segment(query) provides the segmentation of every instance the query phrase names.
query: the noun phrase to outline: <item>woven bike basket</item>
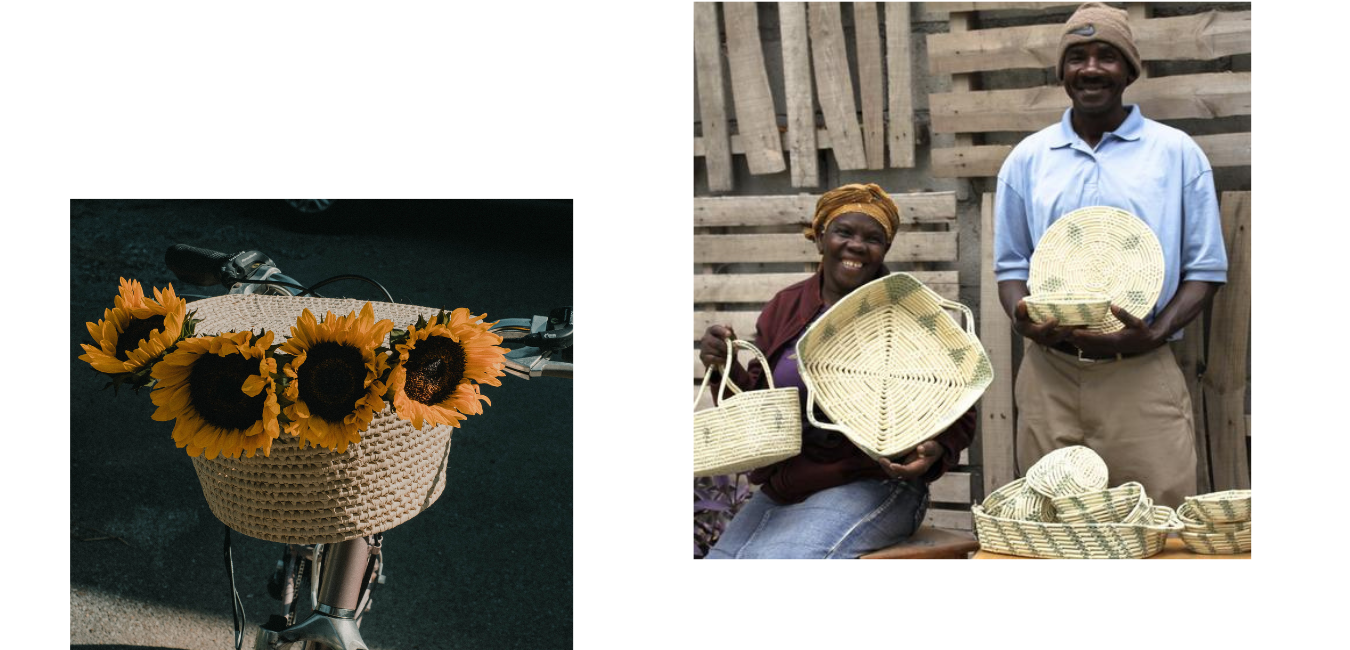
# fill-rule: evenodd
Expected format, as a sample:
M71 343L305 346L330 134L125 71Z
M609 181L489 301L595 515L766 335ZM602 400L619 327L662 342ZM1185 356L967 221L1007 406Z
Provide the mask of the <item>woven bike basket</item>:
M344 454L312 447L301 449L296 438L284 433L272 443L270 456L256 455L252 458L191 458L212 513L233 530L267 541L304 544L334 543L385 531L412 518L433 504L443 491L452 427L441 425L416 430L386 407ZM360 311L366 301L255 295L227 295L189 303L189 311L196 310L198 336L264 328L286 338L305 307L320 319L330 310L337 316ZM371 302L376 319L391 319L400 329L416 322L418 316L432 317L440 310L417 306Z
M759 359L769 385L767 390L741 391L727 376L722 380L717 406L694 413L694 477L733 474L766 466L797 455L801 448L800 400L796 387L774 388L769 363L760 350L746 341L728 339L728 354L734 358L736 347L748 349ZM708 367L695 400L695 407L707 388L714 368ZM725 392L729 387L735 394L726 397Z
M1092 206L1074 210L1055 221L1038 242L1030 263L1028 285L1031 295L1064 292L1105 293L1112 303L1143 319L1152 310L1160 294L1164 275L1162 249L1157 237L1145 222L1127 211L1107 206ZM1108 314L1087 328L1093 331L1109 332L1121 329L1124 325L1113 315Z
M907 273L895 273L863 285L832 306L803 333L796 346L800 374L807 389L806 417L814 427L840 432L873 458L897 456L938 435L975 403L994 379L991 364L973 329L973 316L966 306L944 299ZM945 309L959 310L965 317L964 329ZM832 422L818 422L813 413L816 404Z

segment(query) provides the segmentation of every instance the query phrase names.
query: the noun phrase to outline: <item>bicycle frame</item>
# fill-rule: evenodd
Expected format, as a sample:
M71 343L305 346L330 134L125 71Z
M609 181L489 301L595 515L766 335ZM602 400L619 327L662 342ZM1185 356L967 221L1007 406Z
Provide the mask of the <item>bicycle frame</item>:
M371 606L370 589L375 582L383 582L380 534L369 538L357 538L330 545L290 545L278 567L282 581L279 587L284 615L275 617L261 628L255 643L255 650L274 650L312 642L319 644L300 645L305 648L341 650L369 650L359 632L361 616ZM295 623L295 592L306 563L294 560L309 558L311 580L313 612L303 621Z

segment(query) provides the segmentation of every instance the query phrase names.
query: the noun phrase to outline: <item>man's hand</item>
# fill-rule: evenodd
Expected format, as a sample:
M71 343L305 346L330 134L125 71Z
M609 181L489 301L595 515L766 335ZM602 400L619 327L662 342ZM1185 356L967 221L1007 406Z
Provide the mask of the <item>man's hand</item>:
M1147 323L1131 314L1122 308L1113 304L1110 308L1113 315L1123 323L1124 328L1110 333L1099 333L1084 329L1072 331L1070 342L1085 354L1098 357L1103 357L1118 354L1131 355L1149 351L1159 346L1161 342Z
M726 338L735 338L735 333L729 325L714 324L708 327L700 341L700 358L706 369L716 367L720 368L725 366L728 356Z
M1067 339L1075 331L1076 327L1060 327L1057 319L1051 318L1039 324L1031 320L1024 300L1019 300L1014 311L1013 327L1017 333L1040 345L1053 346Z

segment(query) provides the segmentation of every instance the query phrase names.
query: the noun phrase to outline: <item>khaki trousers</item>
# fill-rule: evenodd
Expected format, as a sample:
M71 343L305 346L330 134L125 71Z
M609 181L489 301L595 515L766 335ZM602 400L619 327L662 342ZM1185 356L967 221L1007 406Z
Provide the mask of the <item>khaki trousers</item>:
M1049 451L1072 445L1084 445L1099 454L1109 467L1108 487L1137 480L1156 504L1177 508L1197 488L1192 405L1184 379L1168 345L1138 356L1119 360L1085 361L1035 344L1027 346L1015 385L1015 398L1018 409L1017 456L1020 475Z

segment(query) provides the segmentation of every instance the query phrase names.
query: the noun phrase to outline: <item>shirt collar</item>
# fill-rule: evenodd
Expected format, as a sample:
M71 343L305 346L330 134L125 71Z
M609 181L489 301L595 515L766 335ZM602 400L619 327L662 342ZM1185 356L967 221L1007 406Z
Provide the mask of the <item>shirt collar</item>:
M1129 112L1125 120L1117 130L1104 134L1104 140L1107 136L1129 141L1135 141L1141 137L1144 124L1144 119L1139 105L1125 105ZM1059 130L1057 136L1051 143L1050 148L1055 149L1069 146L1082 140L1073 129L1071 121L1071 107L1064 111L1061 118Z

